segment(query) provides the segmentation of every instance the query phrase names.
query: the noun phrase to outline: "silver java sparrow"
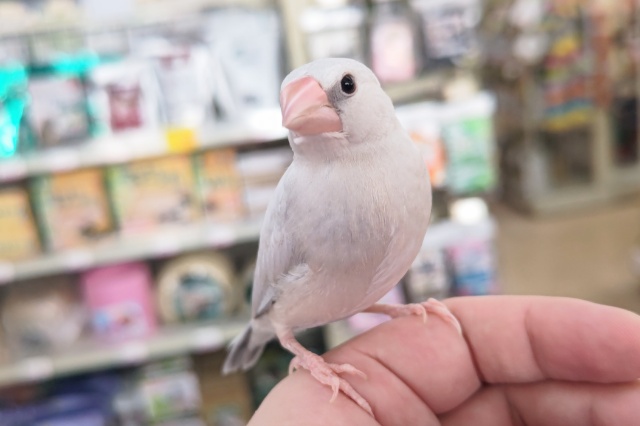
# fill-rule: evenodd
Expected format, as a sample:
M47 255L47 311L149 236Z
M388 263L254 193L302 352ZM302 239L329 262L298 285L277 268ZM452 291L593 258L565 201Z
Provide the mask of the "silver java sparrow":
M353 366L329 364L300 345L294 335L295 331L322 325L362 312L384 313L393 317L417 314L426 319L428 311L440 315L460 330L458 322L443 304L435 300L409 305L384 305L375 303L396 285L407 271L421 247L429 221L431 206L431 189L426 166L416 147L397 119L393 104L370 69L357 61L346 59L321 59L303 66L290 73L282 83L281 104L284 126L290 130L289 141L294 153L293 162L282 178L268 208L261 233L252 296L252 318L245 331L232 342L223 369L224 373L248 369L256 363L268 341L277 336L283 347L296 355L290 367L307 369L319 382L332 387L335 398L341 390L372 415L371 407L340 374L364 375Z

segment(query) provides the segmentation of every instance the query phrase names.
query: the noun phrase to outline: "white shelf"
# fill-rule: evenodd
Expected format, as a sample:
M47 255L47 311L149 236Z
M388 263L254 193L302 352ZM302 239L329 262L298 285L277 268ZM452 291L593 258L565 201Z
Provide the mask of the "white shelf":
M45 380L84 372L142 364L148 361L183 354L208 352L223 349L246 325L247 319L239 318L223 322L207 324L176 326L161 330L156 334L147 338L117 343L110 343L93 340L80 342L58 353L25 358L0 364L0 388L16 384Z
M170 228L163 228L150 234L115 237L93 247L63 251L16 263L0 263L0 284L14 281L77 271L98 266L141 259L160 258L188 251L226 247L240 243L258 240L262 218L228 223L200 223L185 225L177 225Z
M12 37L60 31L95 32L124 29L146 25L154 25L175 22L176 19L183 19L193 17L210 8L225 6L241 6L253 8L260 8L269 6L273 4L273 0L183 0L179 2L172 0L155 0L151 1L138 1L133 9L128 14L100 19L95 16L86 16L80 7L65 8L65 11L56 10L52 12L37 13L33 12L19 13L13 8L9 11L5 9L8 18L0 29L0 37Z
M75 146L40 151L6 160L0 160L0 183L21 179L30 176L75 170L82 168L118 164L177 153L170 149L164 130L138 131L103 137ZM196 133L197 147L177 152L182 153L226 147L240 146L253 143L262 143L284 139L288 133L280 124L280 110L270 110L255 118L262 123L257 125L246 122L233 124L217 124L209 128L200 129Z

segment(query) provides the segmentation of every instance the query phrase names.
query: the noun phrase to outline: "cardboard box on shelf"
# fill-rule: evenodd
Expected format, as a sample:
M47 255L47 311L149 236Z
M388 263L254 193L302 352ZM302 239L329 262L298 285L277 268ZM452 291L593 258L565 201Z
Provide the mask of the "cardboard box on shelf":
M20 188L11 188L0 191L0 263L19 260L34 256L39 252L39 243L36 229L30 209L27 192Z
M199 218L200 214L195 189L195 182L190 158L185 156L176 156L136 162L114 167L109 170L109 185L115 217L121 230L126 233L133 232L148 231L165 224L190 222Z
M236 168L236 152L232 149L224 149L206 152L195 157L195 168L201 200L206 217L213 220L232 220L241 217L244 212L242 196L242 185L239 173Z
M102 171L89 169L75 172L36 178L32 185L32 192L38 218L47 248L51 250L62 250L82 246L96 241L104 237L113 230L113 225L109 211Z

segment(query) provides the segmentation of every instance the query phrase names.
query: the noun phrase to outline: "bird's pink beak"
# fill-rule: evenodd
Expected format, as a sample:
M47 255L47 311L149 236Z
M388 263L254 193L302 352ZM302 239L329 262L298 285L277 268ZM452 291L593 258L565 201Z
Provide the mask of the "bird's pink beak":
M327 95L318 82L310 77L304 77L290 83L282 89L280 100L284 127L302 136L308 136L331 132L342 132L342 123L335 109L330 105Z

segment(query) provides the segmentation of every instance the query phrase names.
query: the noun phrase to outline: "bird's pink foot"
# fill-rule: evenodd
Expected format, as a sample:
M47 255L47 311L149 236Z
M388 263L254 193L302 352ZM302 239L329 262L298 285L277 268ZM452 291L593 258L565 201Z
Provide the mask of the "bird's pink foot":
M338 364L328 363L321 357L315 354L309 352L297 356L292 360L289 368L289 372L302 368L309 371L314 378L324 385L331 387L333 394L330 402L333 402L337 397L340 391L350 398L371 415L373 416L372 409L366 400L344 379L338 375L343 373L355 375L365 379L368 378L364 373L349 364Z
M384 314L394 318L415 315L420 315L425 323L427 320L428 312L439 316L444 320L449 323L461 334L462 330L459 322L456 318L443 303L432 298L421 304L409 304L405 305L387 304L375 304L363 312Z

